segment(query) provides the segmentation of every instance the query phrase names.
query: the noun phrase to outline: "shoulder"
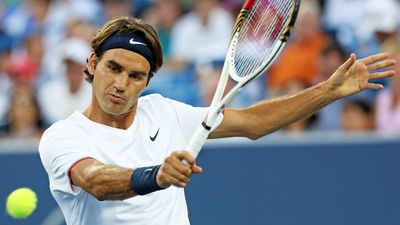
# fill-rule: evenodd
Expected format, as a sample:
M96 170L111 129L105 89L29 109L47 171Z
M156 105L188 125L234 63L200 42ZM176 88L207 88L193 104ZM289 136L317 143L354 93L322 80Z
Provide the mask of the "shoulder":
M84 121L77 118L77 112L69 117L63 120L61 120L55 123L45 131L41 138L38 150L43 163L45 167L49 167L54 161L52 161L56 159L60 156L68 156L66 155L74 156L74 155L79 157L82 153L84 149L89 149L90 144L88 141L89 134L85 132L85 127L87 131L91 128L86 127Z
M82 138L86 136L84 132L84 128L81 127L84 122L79 114L79 112L76 112L71 115L65 119L58 121L53 124L47 129L45 131L41 139L41 142L56 137L63 137L78 138Z
M159 94L155 93L151 94L150 94L143 96L142 95L139 99L139 103L142 104L146 104L150 103L154 101L164 101L166 98Z
M182 108L194 108L194 107L185 103L165 97L159 94L150 94L145 96L144 96L139 99L138 108L140 109L144 109L151 108L157 110L163 110L174 109L174 110Z

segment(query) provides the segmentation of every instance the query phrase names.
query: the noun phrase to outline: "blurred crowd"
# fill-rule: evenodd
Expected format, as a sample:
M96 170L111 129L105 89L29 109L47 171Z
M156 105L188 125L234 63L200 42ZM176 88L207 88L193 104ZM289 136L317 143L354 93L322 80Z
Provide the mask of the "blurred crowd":
M84 79L83 70L91 49L90 41L97 28L109 20L121 16L132 16L142 18L155 27L160 37L164 54L164 65L151 81L145 94L156 93L197 106L209 105L221 71L235 18L244 0L0 0L0 137L27 138L38 138L46 128L56 121L65 118L75 110L84 110L91 100L91 87ZM262 99L294 93L326 79L354 52L359 58L383 51L388 52L400 62L400 1L396 0L303 0L294 31L285 49L265 76L255 82L235 99L232 105L236 107L246 106ZM400 133L400 63L394 68L399 75L389 79L376 81L385 85L385 89L380 91L370 91L333 103L319 112L284 129L284 132L324 131Z

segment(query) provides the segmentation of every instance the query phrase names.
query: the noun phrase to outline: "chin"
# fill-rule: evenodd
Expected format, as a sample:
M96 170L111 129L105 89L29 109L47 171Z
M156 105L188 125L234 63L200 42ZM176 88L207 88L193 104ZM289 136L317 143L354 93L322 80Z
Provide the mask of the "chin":
M107 112L105 113L111 116L115 116L113 117L128 115L130 112L130 110L109 110L104 112Z

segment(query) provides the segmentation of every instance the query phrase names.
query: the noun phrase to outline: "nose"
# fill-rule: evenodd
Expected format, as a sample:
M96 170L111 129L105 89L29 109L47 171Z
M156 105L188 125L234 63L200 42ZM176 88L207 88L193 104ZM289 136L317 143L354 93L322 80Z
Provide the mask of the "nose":
M128 81L128 76L122 75L121 73L121 75L116 77L114 83L114 87L115 91L119 93L123 93L126 89Z

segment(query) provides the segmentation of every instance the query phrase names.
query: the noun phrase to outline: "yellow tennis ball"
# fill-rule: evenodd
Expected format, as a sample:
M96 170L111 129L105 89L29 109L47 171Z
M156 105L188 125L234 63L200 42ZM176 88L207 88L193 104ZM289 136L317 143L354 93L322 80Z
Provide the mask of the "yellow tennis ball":
M6 209L8 214L12 217L16 219L24 219L31 215L36 208L37 204L37 197L35 192L29 188L23 187L24 188L19 188L15 190L8 196L6 204Z

